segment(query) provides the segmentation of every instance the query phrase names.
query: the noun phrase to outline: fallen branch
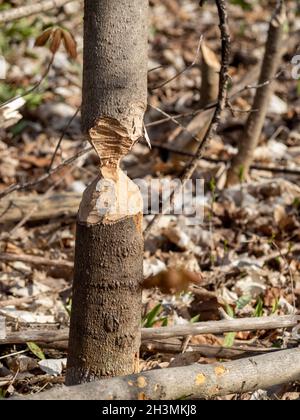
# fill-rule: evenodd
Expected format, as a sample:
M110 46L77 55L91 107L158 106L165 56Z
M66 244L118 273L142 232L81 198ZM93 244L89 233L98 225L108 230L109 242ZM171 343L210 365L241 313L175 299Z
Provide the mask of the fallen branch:
M6 334L6 338L0 339L0 345L25 344L28 342L34 342L38 343L40 342L47 343L56 342L67 341L69 337L69 329L63 329L63 330L31 331L32 330L26 331L21 331L11 332Z
M169 327L155 328L142 328L142 340L165 339L175 337L182 337L190 335L209 334L220 334L230 332L235 332L257 330L270 330L278 328L287 328L296 326L298 321L297 316L290 315L292 316L276 316L257 318L246 318L227 320L203 322L185 325L181 325Z
M295 315L290 315L286 316L276 316L257 318L246 318L227 320L203 322L199 323L168 327L154 328L141 328L142 341L158 340L176 337L185 337L190 335L211 334L220 334L230 332L250 331L261 330L271 330L279 328L292 328L296 326L299 318ZM23 331L7 333L5 338L0 339L0 345L5 344L21 344L29 341L49 343L50 342L67 341L69 332L67 328L63 330L47 331Z
M18 261L35 265L41 266L54 267L66 269L73 269L73 263L69 261L63 260L52 260L47 258L31 255L21 254L17 254L1 253L0 256L0 261L5 262L13 262Z
M73 217L77 214L81 198L81 193L71 192L64 192L60 193L55 193L47 197L46 194L40 195L33 194L10 198L0 201L0 224L11 222L17 222L30 214L30 217L25 221L37 221L57 218L62 216ZM30 210L34 208L34 213Z
M4 23L30 16L51 10L55 8L61 7L68 3L74 0L45 0L43 1L39 1L38 3L30 4L16 8L9 9L4 11L0 13L0 23Z
M202 345L188 344L188 350L185 354L191 354L189 353L198 354L198 358L203 357L223 359L232 359L244 357L248 357L255 354L264 354L269 352L280 351L280 349L272 348L258 348L246 346L236 347L233 346L229 348L221 346L215 345ZM153 354L162 353L175 354L182 353L182 341L178 339L172 339L172 341L170 340L159 341L155 340L146 341L142 342L141 350L146 352L155 353Z
M169 400L182 399L184 395L189 399L193 398L204 399L236 393L252 392L258 389L267 389L273 386L295 381L300 378L300 349L296 348L251 358L247 358L222 364L218 363L210 365L194 364L190 366L148 371L140 374L103 380L73 387L60 387L22 399L41 400Z

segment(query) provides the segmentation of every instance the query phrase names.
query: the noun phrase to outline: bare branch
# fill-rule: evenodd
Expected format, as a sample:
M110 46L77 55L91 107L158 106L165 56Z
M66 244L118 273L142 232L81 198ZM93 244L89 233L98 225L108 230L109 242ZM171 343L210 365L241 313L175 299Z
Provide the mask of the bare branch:
M74 0L45 0L43 1L39 1L38 3L30 4L16 8L9 9L4 11L0 13L0 24L1 24L22 18L49 11L50 10L61 7L68 3Z

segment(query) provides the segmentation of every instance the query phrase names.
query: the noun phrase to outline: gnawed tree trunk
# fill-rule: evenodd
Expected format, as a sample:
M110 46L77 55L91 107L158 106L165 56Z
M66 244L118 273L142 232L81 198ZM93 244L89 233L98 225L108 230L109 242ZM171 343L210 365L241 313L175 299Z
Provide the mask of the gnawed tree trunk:
M120 169L120 159L129 152L133 145L143 134L143 118L146 107L147 91L147 54L148 0L85 0L82 126L101 161L99 176L85 191L78 215L70 337L66 384L72 385L95 380L101 377L129 374L137 371L140 342L141 294L143 251L142 222L142 199L138 188Z
M250 166L253 160L254 152L258 144L265 120L273 87L273 83L278 67L281 55L281 50L284 28L284 24L286 21L286 8L283 0L279 0L276 10L271 20L265 52L264 59L262 65L259 83L256 93L252 109L253 111L249 115L239 147L238 153L233 160L227 176L227 185L230 186L238 183L247 177Z

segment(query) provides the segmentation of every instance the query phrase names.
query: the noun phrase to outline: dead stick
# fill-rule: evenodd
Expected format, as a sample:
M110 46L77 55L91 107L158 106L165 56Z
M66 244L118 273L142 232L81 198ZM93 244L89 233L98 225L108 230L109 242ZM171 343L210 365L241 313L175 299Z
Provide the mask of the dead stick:
M155 328L141 328L143 342L156 339L160 340L175 337L184 337L189 335L210 334L219 334L229 332L264 330L271 330L279 328L292 328L296 326L298 322L298 317L294 315L276 316L257 318L246 318L227 320L205 322L178 326ZM21 344L29 341L49 343L55 341L67 341L69 332L68 329L53 331L28 331L7 333L6 338L0 340L0 344Z
M300 176L300 169L294 169L278 166L279 167L271 166L267 166L255 164L250 165L250 170L265 171L275 173L283 173L289 175L293 175ZM168 151L168 152L190 157L194 157L195 153L179 149L173 146L170 146L151 141L152 148L155 148ZM201 160L217 164L220 163L229 164L231 160L227 159L221 159L213 158L206 156L201 156Z
M295 381L300 378L300 349L296 348L230 362L207 365L194 364L190 366L148 371L140 374L103 380L73 387L60 387L28 398L35 400L114 400L171 400L182 399L183 397L205 399L229 394L250 392L260 389L267 389L273 386Z
M165 339L175 337L183 337L188 335L211 334L219 334L229 332L235 332L255 330L267 330L279 328L287 328L296 326L298 321L298 317L293 315L289 316L276 316L257 318L249 318L226 320L205 322L186 325L181 325L169 327L155 328L142 328L142 336L143 340L158 339Z
M71 269L73 268L73 263L69 261L63 260L52 260L47 258L36 256L23 254L17 255L19 254L0 253L0 261L5 262L13 262L18 261L27 263L35 265L43 266L64 268Z
M74 0L44 0L34 4L30 4L16 8L9 9L4 11L5 12L0 13L0 23L4 23L30 16L51 10L55 8L61 7L68 3Z
M73 164L81 157L92 151L93 149L91 146L80 151L76 154L70 158L64 161L63 163L52 169L47 173L44 174L39 177L28 182L22 183L17 183L13 184L4 190L0 192L0 199L12 193L12 192L24 190L31 188L46 180L56 173L68 166Z

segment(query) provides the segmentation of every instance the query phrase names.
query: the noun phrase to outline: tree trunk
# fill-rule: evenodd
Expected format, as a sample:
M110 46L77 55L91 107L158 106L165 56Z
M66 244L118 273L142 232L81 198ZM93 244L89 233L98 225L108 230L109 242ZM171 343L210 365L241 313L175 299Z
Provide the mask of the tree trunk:
M82 128L100 158L100 174L85 191L78 215L69 350L66 383L72 385L92 381L101 377L129 374L137 371L140 342L141 300L141 284L143 276L142 198L137 187L120 169L120 159L129 152L133 145L143 134L143 118L146 107L147 93L147 64L148 0L85 0Z
M258 144L265 120L270 99L272 92L273 83L278 67L281 54L281 49L284 26L286 19L286 10L284 1L279 0L277 8L271 20L265 52L259 82L259 87L257 89L252 109L253 111L249 115L239 147L238 153L233 160L227 176L227 186L231 186L240 182L247 177L250 166L253 160L254 152Z

